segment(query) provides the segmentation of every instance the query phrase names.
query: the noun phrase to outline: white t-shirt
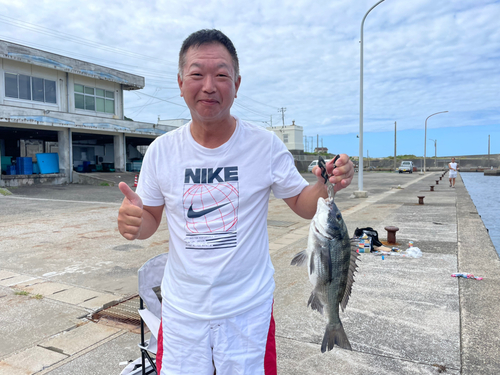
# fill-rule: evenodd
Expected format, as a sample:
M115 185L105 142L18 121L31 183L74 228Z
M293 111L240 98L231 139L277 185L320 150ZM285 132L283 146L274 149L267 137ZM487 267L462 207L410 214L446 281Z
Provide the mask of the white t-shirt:
M149 147L143 162L137 191L146 206L158 206L164 204L170 233L169 259L167 263L162 284L162 295L166 302L179 311L193 317L203 319L221 319L241 314L263 303L273 295L275 285L273 277L274 271L269 254L267 227L268 202L271 189L277 198L288 198L298 195L308 184L295 167L293 158L281 140L274 133L235 118L237 123L234 134L226 143L215 149L208 149L195 142L190 132L191 122L156 139Z

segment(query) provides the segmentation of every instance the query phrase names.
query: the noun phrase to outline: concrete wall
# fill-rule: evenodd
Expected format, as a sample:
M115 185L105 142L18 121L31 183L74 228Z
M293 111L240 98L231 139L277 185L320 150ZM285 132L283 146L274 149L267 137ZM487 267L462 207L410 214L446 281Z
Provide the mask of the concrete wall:
M15 175L11 176L7 175L2 175L0 181L0 187L17 187L27 185L47 184L58 185L62 184L67 183L67 176L64 174L58 173L60 174L44 174L22 175Z

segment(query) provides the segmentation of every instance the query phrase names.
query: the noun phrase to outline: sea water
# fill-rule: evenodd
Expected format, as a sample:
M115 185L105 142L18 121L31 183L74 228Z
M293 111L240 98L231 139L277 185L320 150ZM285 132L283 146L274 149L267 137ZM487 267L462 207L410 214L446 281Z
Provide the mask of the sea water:
M471 198L485 226L489 230L489 235L497 251L500 257L500 217L499 213L500 207L500 176L486 176L481 172L460 172L460 175Z

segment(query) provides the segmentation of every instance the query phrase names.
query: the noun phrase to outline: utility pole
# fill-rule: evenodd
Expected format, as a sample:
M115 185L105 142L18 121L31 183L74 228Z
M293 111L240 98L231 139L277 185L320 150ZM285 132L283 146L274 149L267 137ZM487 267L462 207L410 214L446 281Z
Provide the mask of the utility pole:
M395 120L395 129L394 146L394 171L396 171L397 165L396 160L397 152L396 154L397 146L396 147L397 140L397 136L396 138L397 130L397 125Z
M286 108L282 108L284 107L280 108L279 107L278 112L281 112L282 114L282 119L283 127L285 126L284 119L284 114L286 110Z
M319 134L317 134L317 149L319 155Z

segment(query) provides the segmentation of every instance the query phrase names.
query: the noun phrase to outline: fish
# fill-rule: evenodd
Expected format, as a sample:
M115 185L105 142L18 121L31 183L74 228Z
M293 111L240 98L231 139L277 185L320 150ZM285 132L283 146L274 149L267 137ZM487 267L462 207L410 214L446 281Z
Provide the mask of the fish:
M344 311L350 297L354 280L354 273L357 267L356 262L359 255L356 251L356 244L349 238L348 231L340 211L334 202L333 195L333 186L327 181L329 195L326 199L319 197L317 204L317 209L310 225L307 248L295 255L290 265L300 266L307 265L309 279L314 288L308 301L307 306L321 313L325 312L327 323L321 347L321 353L332 350L335 345L348 350L352 350L351 345L344 330L339 314L339 306Z

